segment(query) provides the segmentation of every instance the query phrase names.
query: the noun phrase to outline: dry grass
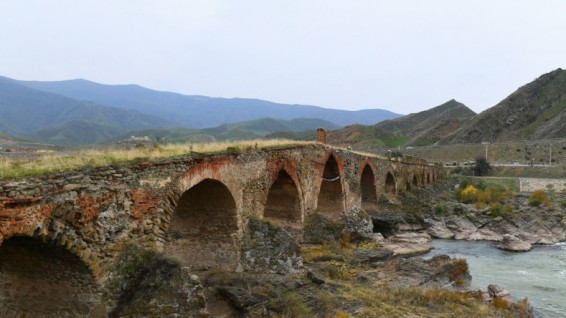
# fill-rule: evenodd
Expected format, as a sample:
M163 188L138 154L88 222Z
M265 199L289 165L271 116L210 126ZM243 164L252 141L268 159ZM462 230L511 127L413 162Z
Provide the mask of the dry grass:
M393 288L386 285L378 286L367 286L352 285L345 286L343 296L346 297L346 302L361 302L365 304L360 311L352 316L357 317L478 317L528 317L528 306L525 302L518 305L503 307L498 307L482 302L470 294L435 289L411 288Z
M195 152L202 153L214 153L253 150L276 148L299 145L314 144L309 142L276 139L274 140L256 140L232 142L221 142L197 144L179 144L163 145L152 147L137 147L130 149L116 149L112 148L100 149L86 149L61 153L48 153L34 159L22 159L0 158L0 179L15 179L51 173L58 173L86 167L95 167L139 161L157 161L161 159L190 155Z

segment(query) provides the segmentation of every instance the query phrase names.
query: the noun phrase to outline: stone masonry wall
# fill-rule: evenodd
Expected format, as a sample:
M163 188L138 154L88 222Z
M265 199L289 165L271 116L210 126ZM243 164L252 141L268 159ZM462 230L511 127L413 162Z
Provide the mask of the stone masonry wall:
M406 191L407 181L417 178L419 187L443 177L442 167L429 165L422 161L414 159L404 162L396 158L390 160L368 157L323 145L311 145L291 148L212 155L193 154L182 158L96 168L86 168L75 171L19 180L0 180L0 257L5 253L2 244L17 236L29 237L38 242L55 245L84 264L98 286L102 286L112 276L113 260L127 246L133 244L151 250L170 252L174 258L176 251L182 250L181 265L241 269L243 241L250 236L249 220L267 220L272 214L264 215L271 189L280 176L285 176L285 191L274 189L275 193L298 196L290 200L297 211L286 210L293 215L287 221L282 213L278 213L279 225L300 238L306 215L316 212L326 198L320 195L322 182L332 182L342 198L332 201L334 211L338 212L336 220L353 219L347 216L361 208L362 190L360 185L363 170L369 165L371 173L366 169L365 182L367 189L369 177L374 179L376 195L370 198L394 197L400 191ZM321 180L330 157L335 160L332 181ZM385 194L385 178L390 173L394 178L394 192ZM254 248L247 239L245 249L249 253ZM360 233L368 232L367 225L362 221ZM206 253L196 247L206 241ZM220 186L207 188L203 185L212 182ZM279 263L278 259L272 259L268 266ZM356 231L354 223L347 225L352 231ZM226 203L214 205L215 199ZM5 274L0 267L0 281ZM184 229L172 225L186 224ZM233 220L230 226L225 226L227 220ZM289 262L287 254L281 262ZM245 269L257 268L256 264ZM222 193L214 189L226 189ZM196 191L201 185L203 191ZM273 205L268 211L275 211Z
M566 192L566 179L554 179L532 178L520 178L520 192L533 192L541 189L547 191Z

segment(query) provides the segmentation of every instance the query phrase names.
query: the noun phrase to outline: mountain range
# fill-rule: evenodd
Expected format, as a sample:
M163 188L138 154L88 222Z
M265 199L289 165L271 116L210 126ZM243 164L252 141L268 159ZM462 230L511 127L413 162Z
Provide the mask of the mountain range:
M307 140L313 139L315 135L313 127L322 127L329 130L339 129L341 127L331 122L318 119L303 118L287 120L267 118L262 119L247 121L231 124L227 124L212 128L199 129L181 128L163 128L135 131L131 131L124 135L116 137L113 141L118 141L127 139L131 136L142 137L147 137L153 140L164 142L201 142L219 140L229 140L260 139L274 133L296 133L306 131L311 132Z
M105 85L83 80L74 80L54 82L28 81L20 81L0 76L0 131L13 136L24 137L46 143L73 145L84 145L104 142L122 135L128 135L130 131L145 131L155 129L170 130L175 127L185 135L192 129L207 129L202 132L191 131L190 135L203 134L223 139L257 138L276 131L294 131L324 127L328 129L337 129L344 125L355 123L372 123L401 116L387 110L375 109L352 111L330 109L314 106L279 104L261 100L236 98L232 99L192 96L152 90L135 85ZM243 122L235 126L229 125Z
M0 77L0 141L13 142L13 137L23 137L55 144L82 145L113 141L130 136L148 136L156 140L179 141L192 141L281 137L312 140L315 128L322 127L329 129L329 143L362 149L388 147L491 142L553 138L566 138L566 70L556 69L519 88L496 105L478 114L454 99L425 111L404 116L383 110L343 111L311 106L277 104L265 101L249 99L228 99L160 92L134 85L104 85L82 80L54 82L20 81Z
M122 109L132 109L146 114L160 117L175 122L181 126L195 129L215 127L225 124L264 118L268 117L289 120L299 118L313 118L322 119L342 126L355 123L362 124L372 124L387 119L399 117L401 115L382 109L370 109L354 111L331 109L307 105L293 105L276 103L255 99L233 98L229 99L164 92L149 89L136 85L104 85L85 80L75 80L48 82L36 81L17 81L22 85L38 90L62 95L79 100L90 101L101 105L110 106Z

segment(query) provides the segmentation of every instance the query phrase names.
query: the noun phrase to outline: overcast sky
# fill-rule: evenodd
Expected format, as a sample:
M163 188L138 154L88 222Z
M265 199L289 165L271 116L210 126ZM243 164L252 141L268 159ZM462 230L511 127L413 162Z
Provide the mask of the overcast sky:
M343 109L383 108L403 114L425 110L454 98L478 112L494 105L519 87L556 68L566 68L566 1L480 0L391 1L369 0L159 0L152 1L134 0L0 0L0 75L23 80L59 80L81 78L108 84L137 84L153 89L219 97L239 97L256 98L285 103L307 104Z

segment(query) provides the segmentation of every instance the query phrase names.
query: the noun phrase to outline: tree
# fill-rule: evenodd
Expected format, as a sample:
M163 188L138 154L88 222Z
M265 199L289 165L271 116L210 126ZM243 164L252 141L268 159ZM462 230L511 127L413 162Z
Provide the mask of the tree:
M474 174L476 176L487 176L491 167L489 163L486 159L485 157L479 157L475 159L475 164L473 168Z

